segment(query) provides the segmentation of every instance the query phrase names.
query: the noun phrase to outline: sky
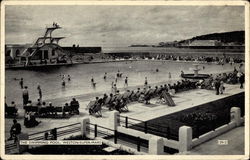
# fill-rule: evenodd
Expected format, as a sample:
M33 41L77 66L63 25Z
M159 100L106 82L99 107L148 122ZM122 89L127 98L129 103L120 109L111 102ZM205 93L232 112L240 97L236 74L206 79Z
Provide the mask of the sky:
M81 46L101 46L103 47L128 46L132 44L157 44L160 42L167 42L192 38L192 37L205 34L232 31L244 30L244 6L97 6L83 6L76 5L66 6L43 6L21 5L17 6L6 6L5 13L5 40L6 44L18 44L33 43L38 36L43 36L46 26L50 26L55 22L64 28L54 31L53 36L62 36L67 37L59 42L63 46L71 46L78 43Z

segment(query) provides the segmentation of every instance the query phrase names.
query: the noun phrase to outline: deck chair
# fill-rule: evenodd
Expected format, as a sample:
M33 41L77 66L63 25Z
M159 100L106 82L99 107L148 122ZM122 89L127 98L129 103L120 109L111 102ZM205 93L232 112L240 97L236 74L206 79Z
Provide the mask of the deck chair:
M131 96L133 101L138 101L138 100L140 96L141 92L136 92Z
M113 96L110 100L108 104L107 103L107 107L110 109L108 110L111 110L115 108L114 105L115 100L116 102L117 97L115 96Z
M128 103L129 102L125 99L122 99L124 100L120 103L120 107L119 105L121 111L126 112L130 111L129 110L127 105Z
M95 114L96 114L96 115L101 117L102 115L101 108L101 104L99 103L94 103L93 105L89 107L89 113L90 115Z
M165 103L169 106L175 106L175 104L169 93L165 91L162 92L160 97L162 97L165 101Z
M127 103L126 100L120 100L116 101L116 102L114 106L115 109L120 112L125 111L123 112L128 111Z

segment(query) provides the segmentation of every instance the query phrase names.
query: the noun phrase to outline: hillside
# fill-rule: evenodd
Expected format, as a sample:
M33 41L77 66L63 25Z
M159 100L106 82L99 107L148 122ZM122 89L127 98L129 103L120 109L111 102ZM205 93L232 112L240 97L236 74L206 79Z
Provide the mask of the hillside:
M216 33L209 34L205 35L197 36L190 39L184 40L178 42L180 45L180 43L184 43L188 41L201 40L215 40L219 41L223 43L228 43L232 42L238 44L244 44L245 34L245 32L243 31L234 31L232 32Z

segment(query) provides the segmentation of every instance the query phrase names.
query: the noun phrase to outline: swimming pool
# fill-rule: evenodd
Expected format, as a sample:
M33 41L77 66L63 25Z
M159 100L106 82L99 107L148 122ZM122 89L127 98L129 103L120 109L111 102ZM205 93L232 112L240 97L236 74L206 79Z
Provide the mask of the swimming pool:
M37 85L40 84L43 95L43 100L66 97L99 92L109 93L111 90L111 83L115 81L116 74L118 70L123 73L122 78L118 78L117 85L118 88L124 88L124 82L126 75L128 78L128 86L134 86L143 85L144 83L145 77L147 77L149 85L156 83L179 79L181 71L185 73L191 73L194 72L189 69L193 67L192 63L158 61L148 60L149 61L135 61L119 62L105 63L85 64L81 64L70 66L63 66L59 68L54 68L50 70L44 71L16 70L5 70L5 86L6 100L8 104L12 101L14 101L18 104L22 104L22 89L20 88L19 81L14 78L24 78L24 86L28 86L30 98L34 103L39 96L38 94ZM202 69L199 73L209 74L222 72L233 71L235 66L238 70L239 64L233 64L232 66L229 64L222 65L208 64L201 64L200 68ZM60 75L66 75L66 86L62 88ZM96 84L95 89L91 84L92 75ZM105 72L107 72L107 78L105 81L103 78ZM67 75L71 75L71 81L67 81ZM171 74L171 79L169 79L169 71ZM155 72L158 67L159 72ZM206 68L203 70L203 66Z

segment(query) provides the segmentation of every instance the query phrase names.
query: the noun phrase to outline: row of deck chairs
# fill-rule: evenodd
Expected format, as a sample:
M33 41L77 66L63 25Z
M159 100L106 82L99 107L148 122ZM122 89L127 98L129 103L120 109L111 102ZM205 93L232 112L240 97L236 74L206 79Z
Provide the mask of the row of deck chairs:
M162 101L169 106L175 106L175 104L172 98L170 97L174 96L175 92L179 92L197 88L196 83L188 80L183 80L180 82L175 83L177 84L166 86L168 85L155 86L155 88L150 87L147 89L140 90L139 87L137 91L129 91L129 90L123 94L114 95L110 94L108 97L105 93L103 97L99 99L99 98L94 101L89 101L91 102L87 105L87 109L91 115L95 114L98 116L102 116L101 109L102 111L102 106L107 106L110 110L115 109L119 111L120 112L124 111L128 111L128 109L127 104L131 102L137 101L143 103L149 103L149 100L156 97L161 97L159 98L164 100Z
M128 100L126 98L122 98L122 95L117 95L113 96L109 96L111 97L104 96L103 98L97 99L94 101L90 101L90 102L87 106L87 110L88 110L90 115L102 116L102 111L101 113L102 107L102 106L106 106L110 110L114 110L114 109L120 112L125 112L129 111L127 106Z
M150 100L152 98L159 96L162 92L165 89L161 87L155 87L154 89L150 88L146 90L140 91L139 90L135 91L128 91L123 94L120 94L116 95L110 94L110 96L107 96L106 94L101 98L100 99L98 98L94 101L90 101L90 102L87 106L87 110L88 110L90 115L96 114L94 115L98 116L102 116L101 109L102 111L102 106L106 106L110 110L114 109L119 111L120 112L124 112L129 111L128 108L127 104L134 101L143 102ZM142 93L144 96L144 98L142 100L141 95ZM171 99L170 95L169 96Z
M59 112L63 116L67 115L66 114L66 113L71 114L79 114L79 105L70 105L72 106L68 106L60 107L51 106L41 107L43 108L36 106L25 106L23 107L26 113L27 112L33 112L40 117L57 116Z

